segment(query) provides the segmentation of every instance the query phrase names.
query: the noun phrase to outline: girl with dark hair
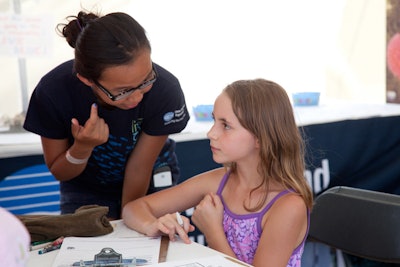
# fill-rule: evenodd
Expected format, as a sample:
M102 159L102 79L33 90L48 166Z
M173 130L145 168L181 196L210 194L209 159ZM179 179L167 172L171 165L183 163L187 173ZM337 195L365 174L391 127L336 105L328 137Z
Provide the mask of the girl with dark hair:
M143 27L130 16L124 13L113 13L103 16L92 13L81 12L76 16L70 16L67 23L58 25L58 30L75 52L74 59L61 64L45 75L37 85L31 97L24 128L41 136L44 158L49 169L56 179L60 181L61 199L61 214L72 213L81 206L95 204L109 207L109 218L114 219L120 218L121 209L126 203L144 195L177 184L179 177L179 170L175 153L175 142L167 135L183 131L189 119L184 96L178 79L168 71L152 61L150 44Z

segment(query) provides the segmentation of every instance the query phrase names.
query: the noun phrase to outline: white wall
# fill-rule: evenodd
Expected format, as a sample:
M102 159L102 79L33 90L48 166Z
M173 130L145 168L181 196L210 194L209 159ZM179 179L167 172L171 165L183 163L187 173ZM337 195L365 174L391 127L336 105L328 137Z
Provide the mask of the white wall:
M386 10L386 1L364 0L346 0L338 33L334 41L337 47L336 54L331 55L327 64L326 73L326 89L325 93L327 97L346 99L353 101L362 102L382 103L386 102Z
M78 0L59 1L49 0L20 0L22 4L22 14L43 17L50 21L46 27L50 35L41 38L52 48L47 57L26 57L28 93L30 94L42 75L61 62L72 57L73 51L64 40L53 31L57 23L62 22L67 15L76 15L82 7L89 10L100 10L103 14L115 11L128 12L146 28L153 47L153 60L169 69L180 79L189 106L206 103L213 103L215 97L225 85L235 80L261 77L274 80L282 85L289 93L299 91L320 91L322 95L322 104L332 99L342 99L351 101L385 103L385 1L363 0L224 0ZM14 116L23 110L21 97L20 72L17 58L2 54L0 58L2 67L0 73L0 117L5 114ZM13 0L0 0L0 13L13 13ZM5 40L0 30L0 44Z

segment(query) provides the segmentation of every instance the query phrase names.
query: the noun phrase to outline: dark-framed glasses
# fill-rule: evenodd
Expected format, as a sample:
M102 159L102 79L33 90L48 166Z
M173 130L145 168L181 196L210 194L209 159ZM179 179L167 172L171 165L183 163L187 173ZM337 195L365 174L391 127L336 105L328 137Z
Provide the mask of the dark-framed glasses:
M127 89L120 92L116 95L114 95L97 81L94 82L96 85L103 93L107 95L107 97L113 101L117 101L125 98L132 94L135 90L138 90L143 89L153 84L157 79L157 73L155 68L153 64L150 78L141 84L139 86Z

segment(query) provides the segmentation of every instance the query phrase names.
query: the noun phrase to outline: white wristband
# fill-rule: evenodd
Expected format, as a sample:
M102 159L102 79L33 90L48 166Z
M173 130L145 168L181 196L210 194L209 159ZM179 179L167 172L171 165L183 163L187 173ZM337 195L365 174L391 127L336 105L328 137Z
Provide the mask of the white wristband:
M87 162L89 158L82 159L78 159L70 155L69 149L68 151L67 149L66 155L65 155L68 162L70 162L72 164L83 164Z

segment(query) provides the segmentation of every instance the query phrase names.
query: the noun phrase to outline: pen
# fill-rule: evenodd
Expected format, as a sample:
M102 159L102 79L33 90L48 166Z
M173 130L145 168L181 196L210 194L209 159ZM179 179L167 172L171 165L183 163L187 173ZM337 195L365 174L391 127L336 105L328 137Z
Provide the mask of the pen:
M31 246L35 246L40 245L47 243L50 243L54 241L54 239L50 239L52 240L44 240L31 242Z
M64 237L62 236L58 238L51 243L40 250L39 251L38 253L41 254L49 252L60 248L62 244Z
M64 237L62 236L58 238L54 241L53 240L52 246L59 245L57 244L62 244Z
M54 245L47 247L44 248L38 251L38 254L42 254L53 251L59 249L60 249L60 248L62 244L60 243L61 244Z
M53 241L46 240L44 241L40 241L32 242L30 246L30 251L41 249L48 246L52 245L52 243Z
M184 224L181 216L179 212L176 212L176 218L178 223L182 228L184 225Z

